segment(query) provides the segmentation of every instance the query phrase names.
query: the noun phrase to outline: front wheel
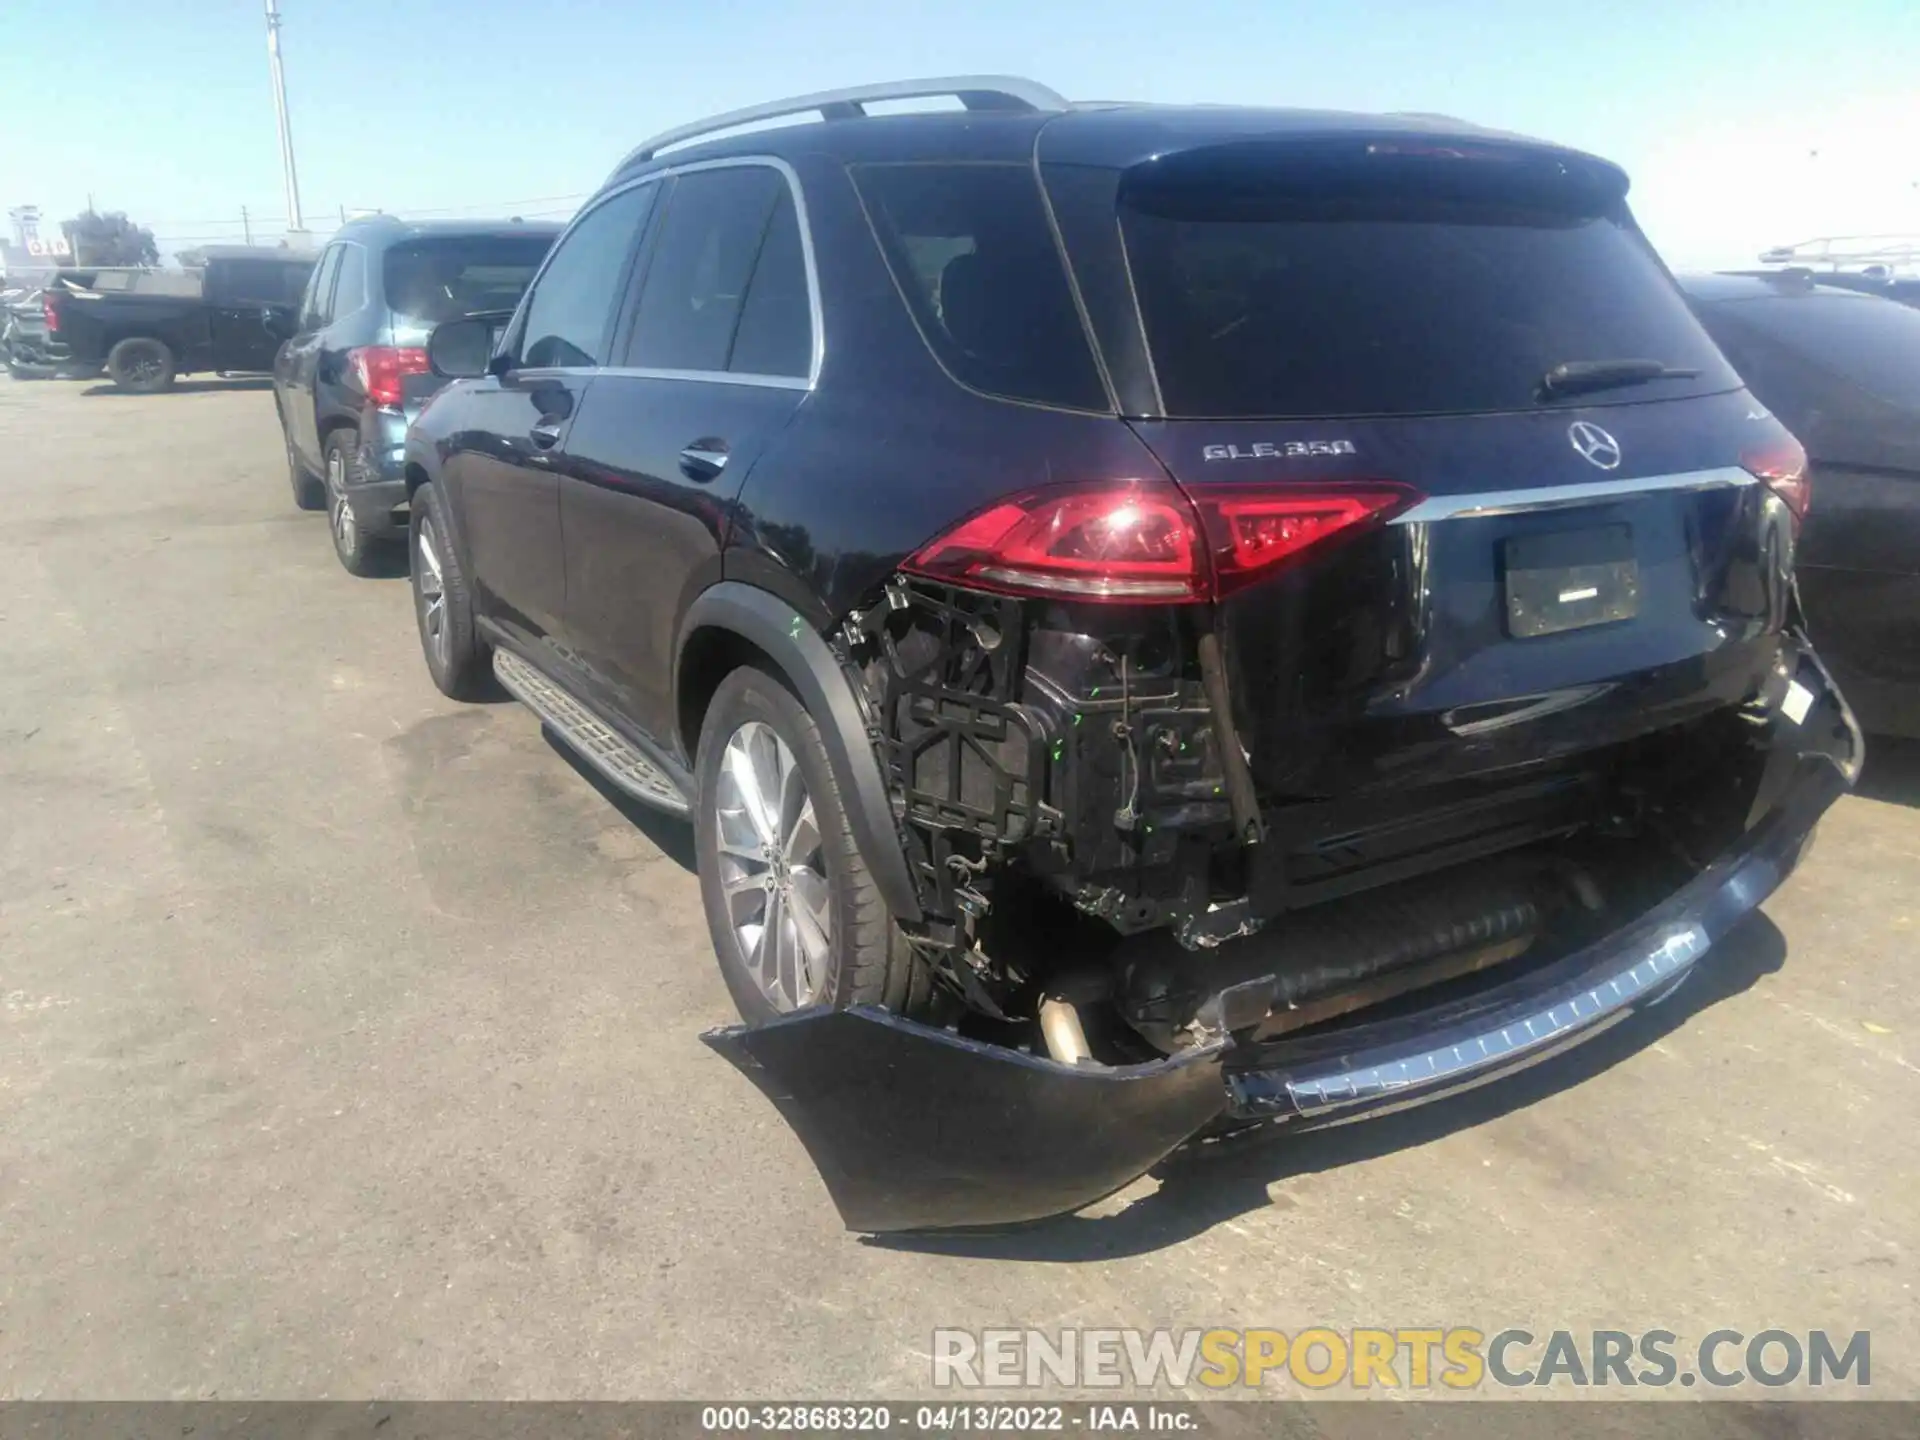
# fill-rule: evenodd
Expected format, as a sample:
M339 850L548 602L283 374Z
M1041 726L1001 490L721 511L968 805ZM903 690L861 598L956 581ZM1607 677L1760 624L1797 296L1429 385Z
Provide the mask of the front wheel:
M723 680L709 703L696 752L695 845L703 899L722 975L743 1018L753 1024L813 1006L876 1005L909 1015L926 1015L937 1005L930 974L888 912L850 830L815 719L779 679L759 668L741 668Z
M412 496L409 535L411 584L424 659L437 688L453 699L471 699L485 688L491 654L476 630L467 578L447 522L445 498L434 483L422 485Z
M107 357L107 372L117 388L132 393L156 393L170 388L175 378L177 360L170 348L160 339L149 337L130 337L117 343Z

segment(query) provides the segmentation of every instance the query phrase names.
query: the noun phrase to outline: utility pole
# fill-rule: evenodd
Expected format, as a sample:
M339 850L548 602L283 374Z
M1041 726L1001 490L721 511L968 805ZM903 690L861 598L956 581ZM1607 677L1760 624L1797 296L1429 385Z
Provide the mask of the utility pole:
M241 206L241 215L243 229L244 243L250 247L253 243L249 216L247 206Z
M279 32L281 23L277 0L264 0L271 76L282 157L287 213L287 227L290 235L304 235L305 227L300 203L288 112Z

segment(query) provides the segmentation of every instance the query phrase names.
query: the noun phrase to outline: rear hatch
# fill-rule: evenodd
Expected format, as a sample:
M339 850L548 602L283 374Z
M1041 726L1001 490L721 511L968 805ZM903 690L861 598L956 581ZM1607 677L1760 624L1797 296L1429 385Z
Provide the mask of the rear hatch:
M1747 697L1773 662L1786 616L1794 518L1754 472L1794 467L1792 438L1754 402L1696 321L1625 209L1625 177L1603 162L1543 147L1346 134L1332 139L1254 141L1165 154L1122 175L1115 202L1160 404L1134 427L1199 509L1212 545L1235 719L1263 797L1302 798L1448 779L1616 743Z
M391 312L392 343L396 348L420 352L416 361L402 368L401 389L404 410L410 420L446 382L426 368L424 352L430 332L440 323L474 314L513 311L556 237L548 231L423 236L391 247L383 260L384 293Z

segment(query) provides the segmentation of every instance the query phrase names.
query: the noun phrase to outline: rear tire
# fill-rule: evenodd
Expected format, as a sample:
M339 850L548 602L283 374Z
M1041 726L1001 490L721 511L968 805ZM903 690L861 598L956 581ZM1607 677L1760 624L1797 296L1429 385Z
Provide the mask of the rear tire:
M447 522L446 501L435 483L422 485L412 496L409 535L411 586L423 654L433 680L443 694L456 699L473 699L485 690L491 666L491 649L478 637L465 570Z
M159 393L172 387L178 362L171 349L161 340L151 337L130 337L117 343L107 357L107 373L118 388L129 393Z
M350 484L358 481L360 473L357 446L351 428L338 427L328 433L323 449L325 465L324 485L331 537L337 558L348 573L362 578L381 574L394 548L390 542L367 532L356 520L347 494Z
M696 756L695 833L702 896L721 972L743 1020L760 1024L802 1007L872 1005L915 1016L931 1014L939 1001L930 973L890 914L852 835L816 722L785 684L763 669L736 669L720 683L707 708Z

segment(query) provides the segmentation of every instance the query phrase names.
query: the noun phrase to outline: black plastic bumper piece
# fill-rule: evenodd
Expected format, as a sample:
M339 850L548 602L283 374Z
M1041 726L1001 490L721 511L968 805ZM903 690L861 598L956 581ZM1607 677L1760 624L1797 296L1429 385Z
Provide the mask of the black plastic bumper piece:
M1529 1066L1602 1032L1635 1010L1670 996L1735 924L1766 900L1796 866L1816 823L1859 773L1861 737L1845 704L1815 661L1801 671L1819 695L1819 706L1781 756L1783 781L1766 811L1736 843L1666 900L1588 947L1476 995L1392 1019L1262 1043L1218 1044L1156 1063L1127 1067L1071 1066L964 1039L874 1010L806 1011L760 1027L733 1027L704 1036L771 1099L807 1147L849 1229L871 1232L1012 1224L1074 1210L1122 1188L1222 1113L1308 1130L1424 1103Z
M1226 1107L1218 1045L1158 1063L1132 1067L1071 1067L915 1024L875 1009L805 1011L759 1027L731 1027L702 1037L746 1074L779 1109L811 1155L848 1229L869 1232L1009 1224L1059 1214L1092 1203L1142 1175Z

